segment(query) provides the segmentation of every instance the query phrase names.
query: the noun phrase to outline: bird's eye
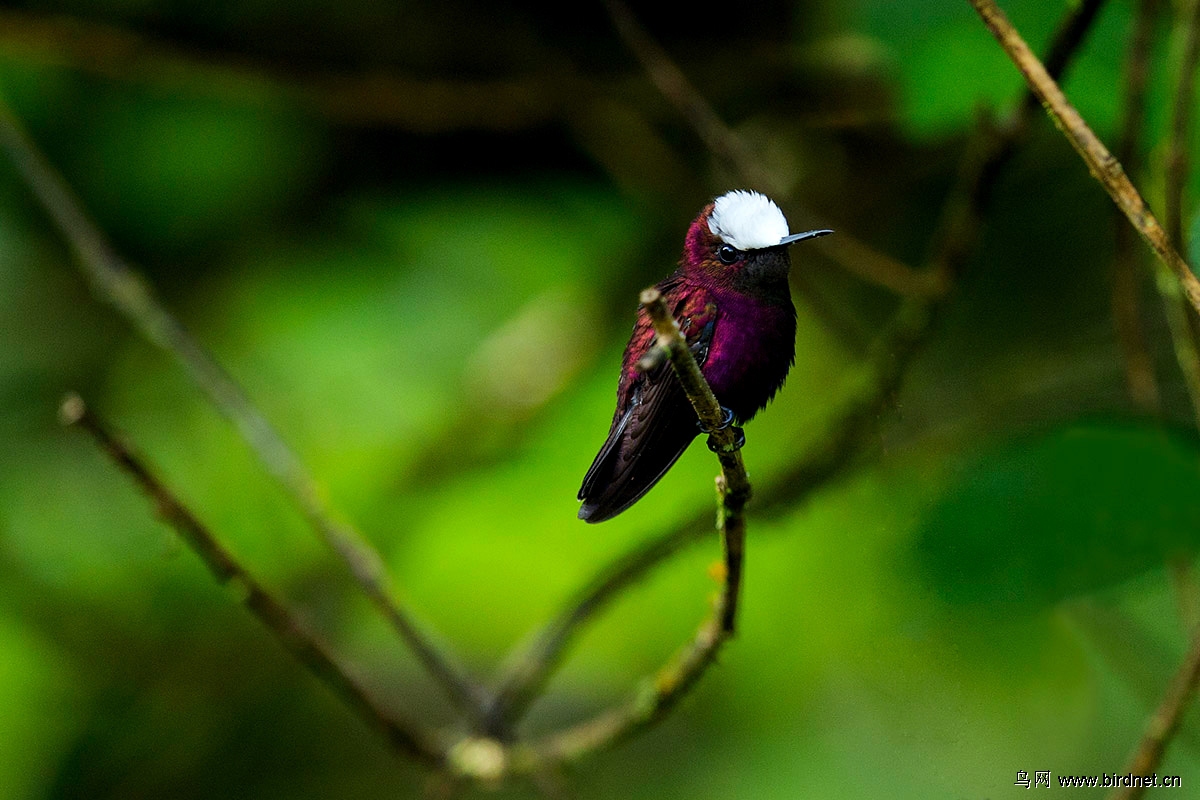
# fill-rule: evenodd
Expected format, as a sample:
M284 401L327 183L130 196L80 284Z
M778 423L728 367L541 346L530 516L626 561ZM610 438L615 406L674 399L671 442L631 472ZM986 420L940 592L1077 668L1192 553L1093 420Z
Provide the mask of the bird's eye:
M741 252L732 246L727 244L722 244L717 251L717 257L723 264L730 265L740 259Z

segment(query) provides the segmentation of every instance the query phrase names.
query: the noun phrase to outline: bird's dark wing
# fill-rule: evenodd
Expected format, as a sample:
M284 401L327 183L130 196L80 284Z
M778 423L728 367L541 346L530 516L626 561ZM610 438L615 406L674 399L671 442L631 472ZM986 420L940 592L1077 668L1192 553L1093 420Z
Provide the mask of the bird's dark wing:
M583 502L578 516L588 522L601 522L619 514L645 495L671 467L699 432L696 415L669 362L665 362L647 373L636 373L632 367L653 343L653 337L644 336L650 321L641 314L626 354L626 374L630 381L618 394L618 408L607 439L585 477L578 496ZM717 313L706 292L695 289L676 302L674 312L697 360L703 365L716 323Z

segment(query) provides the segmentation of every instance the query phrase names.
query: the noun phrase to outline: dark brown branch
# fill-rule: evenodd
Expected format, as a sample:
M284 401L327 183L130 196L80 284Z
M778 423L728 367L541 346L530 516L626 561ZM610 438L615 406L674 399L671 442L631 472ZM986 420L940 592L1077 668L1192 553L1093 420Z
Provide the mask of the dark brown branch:
M431 766L441 766L445 754L431 735L397 719L391 712L381 706L332 654L321 640L298 621L291 611L272 595L245 570L231 553L221 545L207 528L109 427L93 413L77 395L71 395L63 403L59 414L64 424L78 426L89 433L110 459L133 479L154 503L158 515L172 527L201 560L219 583L234 587L246 608L259 619L296 659L337 694L371 726L381 731L395 750Z
M1050 43L1047 47L1043 63L1048 74L1059 80L1086 37L1106 0L1084 0L1067 14L1062 23L1056 30ZM1036 111L1039 99L1030 91L1023 100L1029 112Z
M270 474L277 480L313 529L347 567L354 580L398 632L459 708L475 717L484 704L479 689L460 666L434 645L390 592L382 558L356 529L337 520L306 468L262 413L253 405L237 384L156 297L148 283L116 253L62 178L33 143L9 109L0 100L0 146L75 253L77 264L100 298L122 313L146 339L175 358L211 402L232 424Z
M1121 164L1103 144L1067 99L1061 89L993 0L969 0L983 21L1020 71L1061 131L1130 222L1176 278L1193 309L1200 313L1200 282L1169 240L1165 231L1125 173Z

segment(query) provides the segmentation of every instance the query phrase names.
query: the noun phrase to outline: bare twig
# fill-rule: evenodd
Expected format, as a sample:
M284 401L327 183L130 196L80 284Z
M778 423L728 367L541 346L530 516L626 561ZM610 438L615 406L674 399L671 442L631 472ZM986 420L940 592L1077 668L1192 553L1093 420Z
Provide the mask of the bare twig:
M313 632L306 629L287 608L250 575L233 556L128 446L74 394L64 400L59 414L65 425L77 425L88 432L114 463L131 476L153 501L158 513L197 555L219 583L235 587L243 603L276 637L295 658L343 699L352 709L383 734L395 750L431 766L440 766L444 759L444 752L431 735L397 719L391 712L381 706L335 657Z
M1191 306L1200 313L1200 283L1182 258L1168 234L1158 222L1126 175L1121 164L1097 138L992 0L969 0L1042 101L1060 129L1087 164L1094 177L1102 183L1114 201L1172 274ZM1196 635L1186 658L1150 723L1128 772L1148 775L1156 769L1200 680L1200 635ZM1114 800L1131 800L1142 796L1145 787L1121 787L1110 796ZM1194 68L1195 56L1195 52L1185 55L1185 68ZM1191 79L1180 75L1181 83L1190 83ZM1187 49L1196 48L1195 42L1189 42ZM1175 122L1177 133L1180 122L1178 115Z
M1100 182L1142 237L1178 280L1189 303L1200 314L1200 282L1171 243L1165 231L1125 173L1119 161L1112 155L1070 103L1058 85L993 0L969 0L983 21L1020 71L1059 128L1084 161L1092 175Z
M664 536L652 539L623 554L598 572L597 576L565 604L563 610L509 655L493 694L493 704L488 713L489 733L500 735L519 719L539 693L552 672L559 663L576 633L624 590L639 580L651 569L712 530L710 515L707 511L685 524L677 526Z
M305 519L348 568L355 581L398 632L459 708L475 716L484 705L480 690L462 668L432 642L390 592L382 558L354 527L338 521L300 460L232 378L157 299L148 283L114 251L60 176L33 143L10 110L0 100L0 143L24 180L76 254L78 264L100 298L114 306L152 343L174 357L213 404L230 422L304 515Z
M531 743L501 744L497 738L468 740L467 751L491 754L485 759L467 759L491 765L498 774L549 774L557 765L608 746L657 722L690 689L713 661L722 644L734 634L744 555L745 525L743 511L752 491L734 430L722 427L722 411L659 291L653 288L644 291L639 299L655 327L658 349L667 355L702 424L710 431L722 471L717 480L718 498L717 529L723 545L722 587L712 614L701 624L694 637L643 685L632 700L594 718ZM559 650L554 645L535 644L534 657L523 659L501 684L490 721L489 737L510 738L513 710L520 712L535 693ZM588 615L586 600L567 620L550 625L544 637L559 645L576 623ZM599 588L595 602L600 602L628 582L619 577Z
M1200 682L1200 633L1194 626L1195 583L1189 561L1181 558L1171 565L1181 615L1193 638L1193 643L1153 716L1129 767L1130 774L1149 775L1157 771L1168 746L1180 727L1183 715ZM1183 190L1187 177L1188 152L1187 143L1192 114L1196 62L1200 56L1200 2L1191 0L1182 9L1183 45L1171 118L1171 133L1166 154L1165 185L1166 229L1177 248L1183 249ZM1171 330L1171 337L1196 418L1196 425L1200 426L1200 362L1196 356L1194 327L1188 318L1175 282L1159 279L1158 286ZM1145 787L1120 787L1113 791L1109 800L1135 800L1145 794Z
M708 149L756 188L780 195L785 189L774 175L762 168L744 141L726 125L682 71L640 24L626 5L619 0L605 0L604 4L621 39L641 63L647 75L665 98L671 102L692 127Z
M1138 749L1127 767L1127 774L1148 775L1157 771L1167 746L1177 733L1183 717L1200 681L1200 630L1195 635L1182 664L1172 680L1160 705L1151 718ZM1142 797L1146 787L1118 787L1109 796L1109 800L1136 800Z
M1099 12L1105 4L1106 0L1083 0L1069 8L1062 22L1056 30L1046 50L1046 54L1043 60L1047 73L1057 80L1064 72L1091 29ZM1037 99L1032 93L1028 93L1023 101L1030 111L1036 110L1038 104Z
M703 425L713 432L714 448L721 465L721 475L717 478L718 494L717 528L723 544L724 566L721 591L712 615L702 623L693 639L642 687L631 702L518 750L517 764L569 761L624 738L655 723L690 689L711 663L723 643L734 634L744 552L745 526L743 511L752 491L733 429L722 428L722 411L658 289L644 290L640 299L656 329L658 345L668 353L678 378Z
M725 558L724 592L721 597L719 618L722 633L728 635L734 633L742 570L745 529L743 510L752 493L734 429L723 424L721 407L691 353L687 343L659 291L653 288L643 291L639 300L655 326L658 344L668 352L675 371L705 430L712 431L710 437L722 469L718 482L718 511L717 528L722 540Z
M939 297L912 299L901 306L889 331L880 337L863 390L846 404L823 437L791 469L772 477L757 493L756 510L762 514L793 507L853 465L870 439L869 428L898 390L904 374L932 326ZM506 660L509 665L496 686L490 720L500 729L515 722L521 716L560 661L577 631L626 588L664 561L711 530L707 514L700 514L614 560L564 606L563 611ZM947 292L972 252L992 187L1037 105L1025 99L1005 123L994 128L981 123L963 161L956 186L949 195L925 272ZM1069 12L1049 49L1056 74L1065 70L1095 16L1098 0L1090 0Z
M758 188L780 200L791 196L788 186L762 165L745 141L726 125L703 96L662 48L645 30L622 0L604 0L604 4L621 39L640 62L654 85L688 122L711 152L752 188ZM903 295L923 296L937 293L940 287L930 282L928 276L846 234L839 226L827 224L806 210L804 227L818 228L837 227L839 232L836 242L827 237L812 244L843 268L862 279Z
M622 706L600 714L593 719L524 746L515 750L514 767L521 770L525 763L568 762L613 745L651 726L663 718L697 681L714 659L720 647L730 635L721 627L719 607L716 613L702 624L694 638L661 669L643 682L635 697Z

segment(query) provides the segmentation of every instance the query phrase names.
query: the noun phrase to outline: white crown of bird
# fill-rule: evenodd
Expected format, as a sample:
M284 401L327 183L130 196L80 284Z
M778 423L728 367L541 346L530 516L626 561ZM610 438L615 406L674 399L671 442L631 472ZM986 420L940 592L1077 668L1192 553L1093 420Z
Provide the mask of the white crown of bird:
M740 250L750 250L776 246L789 234L788 224L782 212L774 202L760 192L736 190L727 193L716 199L708 222L710 231L728 244Z

